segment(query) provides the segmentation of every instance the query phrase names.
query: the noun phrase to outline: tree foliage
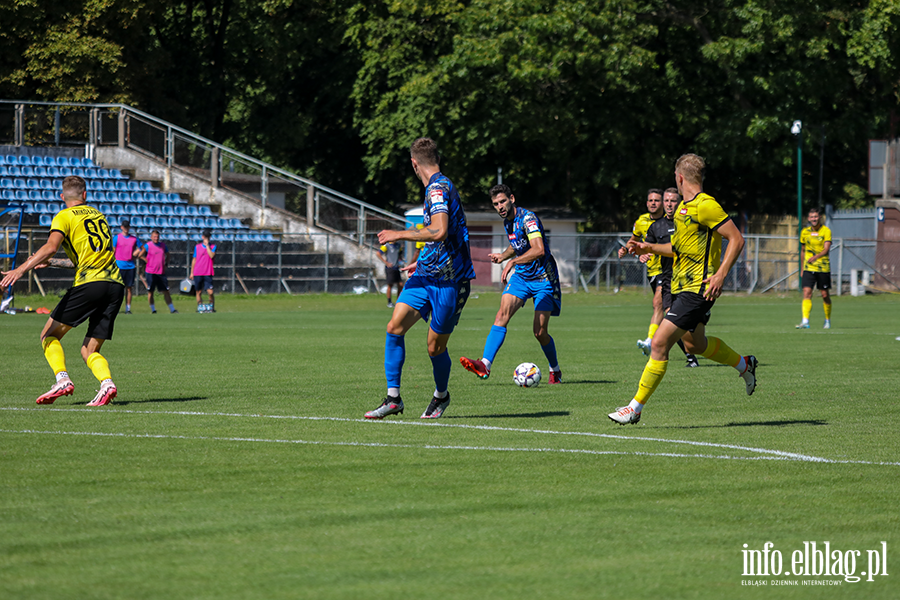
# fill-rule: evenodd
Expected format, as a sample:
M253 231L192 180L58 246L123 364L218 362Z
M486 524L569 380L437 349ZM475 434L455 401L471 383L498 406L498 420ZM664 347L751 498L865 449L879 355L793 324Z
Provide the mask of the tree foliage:
M888 136L900 95L900 5L895 0L835 0L823 6L797 0L433 0L86 0L10 0L0 6L0 95L7 98L125 102L374 203L390 207L418 200L420 190L410 171L406 148L415 137L428 134L440 141L444 167L470 204L482 204L499 167L524 204L567 206L584 214L594 227L624 227L640 207L646 188L671 186L673 161L684 152L697 152L709 160L707 187L729 210L739 212L794 212L797 139L789 133L794 118L804 122L804 194L809 204L818 197L819 159L823 158L823 201L859 205L859 188L864 187L868 139Z

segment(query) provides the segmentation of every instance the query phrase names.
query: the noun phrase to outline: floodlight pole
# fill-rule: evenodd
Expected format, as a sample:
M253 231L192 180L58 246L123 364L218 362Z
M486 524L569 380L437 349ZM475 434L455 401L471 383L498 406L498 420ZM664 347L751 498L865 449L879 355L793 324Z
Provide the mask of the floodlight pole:
M802 280L803 266L803 254L799 247L799 242L802 231L802 137L802 122L799 120L794 120L791 131L797 138L797 204L798 230L797 234L798 238L798 281Z

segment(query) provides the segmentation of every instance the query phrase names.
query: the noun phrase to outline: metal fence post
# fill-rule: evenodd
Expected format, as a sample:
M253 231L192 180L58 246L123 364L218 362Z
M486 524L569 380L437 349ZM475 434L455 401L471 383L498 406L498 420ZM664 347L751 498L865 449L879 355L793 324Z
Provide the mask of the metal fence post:
M328 294L329 265L330 259L330 233L326 233L325 263L324 268L324 292Z
M844 250L843 238L841 238L837 240L838 242L840 251L838 255L838 274L837 291L837 295L840 296L842 292L842 266Z
M25 138L25 123L24 112L25 104L16 104L15 108L14 145L19 147L24 146Z
M235 292L236 256L236 251L237 241L232 239L232 258L231 281L231 293L234 294Z
M277 267L278 279L280 282L283 277L282 270L282 253L283 239L283 235L278 238L277 255ZM277 286L279 291L280 294L280 286Z
M306 203L307 234L309 232L309 228L315 225L315 218L314 199L315 193L314 186L310 184L307 186Z
M218 147L213 147L211 152L210 169L211 186L214 188L219 188L220 172L221 171L220 164L220 156Z

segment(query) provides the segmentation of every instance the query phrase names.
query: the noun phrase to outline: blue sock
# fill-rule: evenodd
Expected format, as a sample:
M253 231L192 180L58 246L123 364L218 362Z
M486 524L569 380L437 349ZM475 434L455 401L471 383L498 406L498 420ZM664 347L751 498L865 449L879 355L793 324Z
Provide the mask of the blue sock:
M431 357L433 368L433 373L435 384L436 392L442 393L447 391L452 362L446 349L442 354Z
M493 324L487 338L483 354L483 358L493 362L497 354L505 339L507 328L494 325Z
M402 369L405 359L405 338L402 336L386 333L385 352L385 371L388 388L400 388Z
M557 359L557 355L555 345L553 338L551 336L550 342L546 345L541 346L542 350L544 353L549 363L550 368L554 369L558 367Z

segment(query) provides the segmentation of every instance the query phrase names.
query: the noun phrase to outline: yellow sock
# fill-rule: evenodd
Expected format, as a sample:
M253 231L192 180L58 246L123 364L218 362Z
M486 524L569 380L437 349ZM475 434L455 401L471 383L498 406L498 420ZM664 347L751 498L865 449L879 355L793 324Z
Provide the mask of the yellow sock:
M42 342L42 346L44 354L50 366L53 370L55 375L61 372L67 371L65 363L65 355L59 339L48 335Z
M653 393L665 375L668 361L657 361L650 358L647 363L640 379L638 391L633 398L643 406Z
M101 355L95 352L88 356L86 363L98 381L102 382L107 379L111 379L111 376L107 360Z
M657 324L653 324L651 323L649 327L648 334L648 338L652 338L659 327L659 325Z
M823 303L825 318L826 320L830 320L832 307L832 305L829 301L829 303Z
M720 364L735 367L740 363L742 357L721 340L714 337L707 337L708 345L705 351L700 355Z
M809 318L812 306L812 302L811 299L804 299L802 302L802 315L804 320L808 320Z

